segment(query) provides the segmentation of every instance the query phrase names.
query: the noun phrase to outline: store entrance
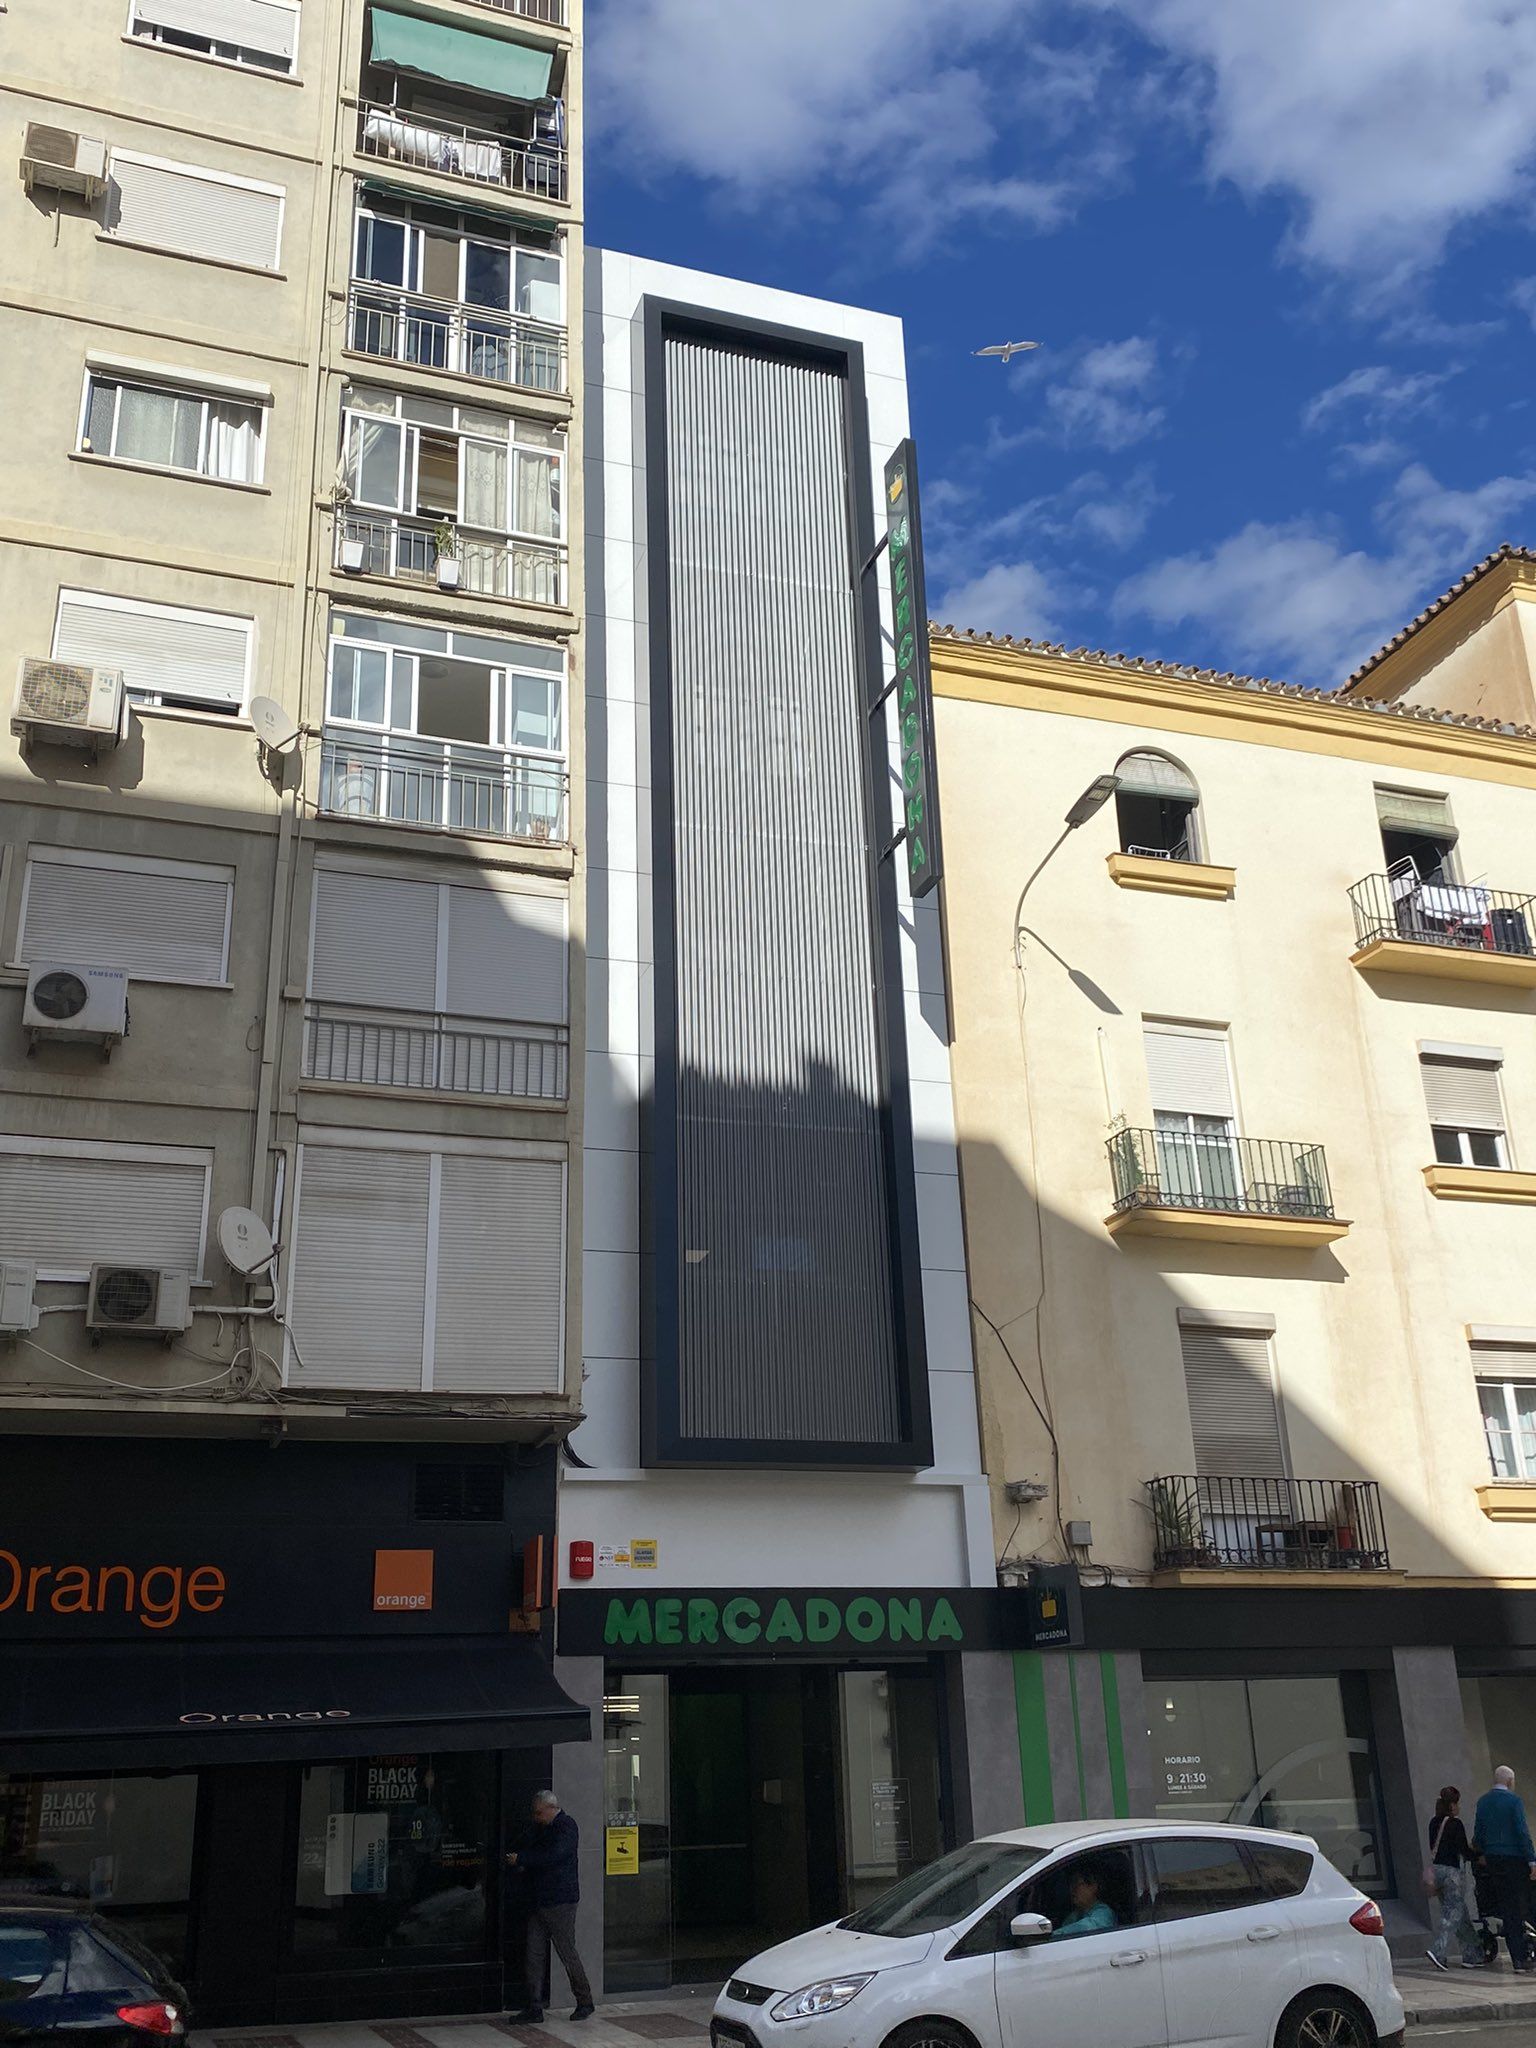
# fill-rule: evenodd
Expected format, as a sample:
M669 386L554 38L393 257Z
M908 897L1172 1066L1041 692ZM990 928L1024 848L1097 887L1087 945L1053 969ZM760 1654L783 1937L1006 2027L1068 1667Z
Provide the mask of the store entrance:
M753 1953L862 1903L943 1849L937 1683L926 1663L871 1669L781 1666L693 1667L662 1674L611 1674L605 1704L606 1798L605 1960L608 1991L721 1981Z

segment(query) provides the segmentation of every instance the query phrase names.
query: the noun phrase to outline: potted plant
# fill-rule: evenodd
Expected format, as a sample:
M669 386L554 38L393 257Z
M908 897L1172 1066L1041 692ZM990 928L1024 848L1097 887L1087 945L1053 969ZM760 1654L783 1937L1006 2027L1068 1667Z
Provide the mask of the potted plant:
M442 590L456 590L460 582L460 566L457 556L457 540L455 528L444 520L435 528L436 568L438 587Z
M1177 1494L1154 1482L1149 1488L1154 1526L1155 1569L1205 1568L1217 1564L1216 1556L1208 1541L1202 1512L1197 1500Z

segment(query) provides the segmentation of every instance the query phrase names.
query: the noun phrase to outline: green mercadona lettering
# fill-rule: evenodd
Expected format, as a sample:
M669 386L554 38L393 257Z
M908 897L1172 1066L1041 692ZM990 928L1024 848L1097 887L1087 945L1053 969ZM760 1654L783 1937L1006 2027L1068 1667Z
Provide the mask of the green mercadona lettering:
M709 1597L680 1595L609 1599L603 1638L607 1646L759 1646L832 1645L844 1640L859 1644L961 1644L964 1633L950 1601L942 1596L854 1596L844 1601L825 1596L780 1597L770 1602L745 1595L719 1600Z

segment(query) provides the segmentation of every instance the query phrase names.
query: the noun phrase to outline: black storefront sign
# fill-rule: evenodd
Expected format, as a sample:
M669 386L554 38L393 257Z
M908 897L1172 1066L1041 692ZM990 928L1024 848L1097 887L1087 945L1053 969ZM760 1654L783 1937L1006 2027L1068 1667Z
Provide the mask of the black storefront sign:
M904 840L910 893L915 899L927 895L942 878L943 866L936 769L936 753L918 486L914 443L903 439L887 462L884 473L895 664L894 684L900 740Z

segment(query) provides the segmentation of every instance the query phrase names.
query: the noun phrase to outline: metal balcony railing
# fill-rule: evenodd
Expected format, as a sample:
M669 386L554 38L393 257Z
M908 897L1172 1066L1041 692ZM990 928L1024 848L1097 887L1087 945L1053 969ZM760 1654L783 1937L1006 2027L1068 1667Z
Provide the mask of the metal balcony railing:
M1335 1215L1322 1146L1174 1130L1126 1128L1111 1135L1108 1144L1116 1212L1161 1206L1226 1213L1330 1219Z
M562 543L515 539L501 540L456 530L450 570L441 565L434 523L398 515L339 512L335 522L337 568L349 572L456 589L467 595L541 605L563 605L566 601L566 549Z
M460 123L422 117L400 107L364 102L359 107L359 150L362 155L562 204L568 198L568 160L565 146L545 140L522 140Z
M567 386L567 337L563 327L518 314L478 307L363 281L353 281L349 293L347 346L355 352L533 391L564 393Z
M322 744L319 808L326 815L375 820L558 845L567 839L568 771L559 763L520 751L394 734L376 734L327 729Z
M568 1095L568 1034L564 1028L445 1016L441 1014L388 1012L332 1002L310 1001L305 1008L303 1071L306 1077L331 1082L550 1101L563 1101Z
M471 0L474 4L548 25L562 27L567 26L568 18L566 0Z
M1369 876L1350 889L1358 948L1386 938L1430 946L1526 956L1536 955L1536 897L1498 890L1479 884L1462 884L1437 877L1421 880L1414 874L1383 873Z
M1272 1569L1277 1571L1380 1570L1390 1566L1378 1486L1375 1482L1196 1476L1155 1478L1147 1483L1154 1530L1154 1568L1158 1570L1220 1568Z

